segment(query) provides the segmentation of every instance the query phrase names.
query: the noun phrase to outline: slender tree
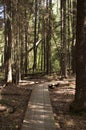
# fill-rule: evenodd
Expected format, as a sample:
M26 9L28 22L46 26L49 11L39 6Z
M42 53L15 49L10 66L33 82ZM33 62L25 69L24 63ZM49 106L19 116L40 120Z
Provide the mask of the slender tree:
M62 77L67 77L67 50L66 37L66 0L61 0L61 73Z
M11 0L7 1L6 2L6 17L7 17L5 21L5 79L7 83L13 82L12 81L12 67L11 56L12 42L12 35L11 20Z
M77 8L77 4L76 0L73 0L72 3L73 7L72 11L73 9L72 13L73 11L72 18L72 43L71 48L72 58L71 62L72 72L74 75L75 71L75 51L76 37L76 16Z
M34 51L33 49L34 53L34 58L33 69L33 73L36 69L37 59L37 50L36 46L37 38L37 19L38 5L38 0L35 0L35 14L34 18L35 16L34 25Z
M27 51L28 47L27 46L28 38L27 33L28 35L28 29L27 16L27 11L25 7L25 21L26 19L25 28L25 73L27 76L28 66L28 55Z
M47 16L46 21L46 58L45 56L46 60L45 59L46 62L46 73L49 74L51 73L51 19L52 5L52 0L47 1L49 0L47 0L46 3Z

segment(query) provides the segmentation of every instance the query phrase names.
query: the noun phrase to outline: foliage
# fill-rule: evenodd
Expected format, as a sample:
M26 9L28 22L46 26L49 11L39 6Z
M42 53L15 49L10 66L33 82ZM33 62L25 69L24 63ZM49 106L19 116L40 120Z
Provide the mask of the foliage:
M51 73L54 71L56 72L61 70L61 61L62 41L62 36L65 34L61 32L62 24L62 22L64 22L61 17L61 1L57 0L49 1L33 1L29 0L25 2L24 0L20 1L11 1L11 6L10 10L7 5L8 1L5 2L3 6L5 10L4 9L5 19L5 27L6 27L7 18L10 14L11 27L12 39L11 58L12 62L12 66L10 67L17 66L11 69L17 73L14 74L18 73L22 73L16 75L21 75L27 73L27 74L31 72L45 72L50 71L47 73ZM67 0L66 3L66 15L65 13L66 19L66 29L66 34L65 32L66 40L66 45L68 53L68 54L71 53L71 47L73 43L73 32L74 34L73 22L74 17L73 14L73 0L69 1ZM3 30L6 37L6 35L7 35L4 29L6 28L1 28L0 37L1 45L0 49L1 51L0 56L0 60L1 64L0 65L3 65L3 60L5 56L2 56L5 54L4 49L6 41L4 41L3 34ZM72 61L68 61L72 58L67 57L68 62L67 65L70 69L71 64L68 64ZM36 43L41 40L41 43L37 46L36 47ZM34 71L34 66L35 62L36 64L35 70ZM7 10L7 9L9 9L9 15ZM29 49L32 48L32 50Z

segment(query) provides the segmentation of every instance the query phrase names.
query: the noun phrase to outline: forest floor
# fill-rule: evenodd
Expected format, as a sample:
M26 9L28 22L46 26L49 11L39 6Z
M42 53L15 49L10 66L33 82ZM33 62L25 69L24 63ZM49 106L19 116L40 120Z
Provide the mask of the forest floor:
M56 87L52 89L49 88L50 97L54 115L56 127L60 130L86 130L86 113L80 113L82 114L76 113L71 113L69 112L69 108L70 104L74 98L75 90L75 78L71 77L73 78L66 79L62 81L55 77L49 76L51 77L48 77L44 76L44 77L36 79L29 79L21 81L17 87L14 85L12 86L2 87L3 83L0 84L0 130L18 130L22 127L21 126L24 116L31 93L31 92L37 84L45 84L46 82L50 85L59 83L60 84Z
M75 90L75 81L73 79L71 80L72 79L68 79L63 82L65 83L60 84L57 88L53 89L49 89L50 93L50 97L53 109L54 116L55 120L55 122L57 129L62 130L86 130L86 113L76 113L72 112L72 113L69 111L70 105L74 98Z

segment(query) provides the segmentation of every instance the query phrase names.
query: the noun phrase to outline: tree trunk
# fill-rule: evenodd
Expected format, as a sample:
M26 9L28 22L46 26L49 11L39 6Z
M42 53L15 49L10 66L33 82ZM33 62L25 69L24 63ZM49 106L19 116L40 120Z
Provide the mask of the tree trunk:
M38 0L35 0L35 17L34 30L34 58L33 69L33 73L36 69L36 67L37 61L36 63L37 59L37 50L36 46L37 38L37 14L38 8L37 10L38 4Z
M11 83L12 81L12 72L11 63L12 65L11 60L11 55L12 41L12 36L11 23L11 0L9 0L9 2L8 0L6 4L7 6L6 10L7 8L6 12L7 10L7 17L5 25L5 48L6 46L5 51L5 79L7 83Z
M46 26L47 24L46 31L47 29L46 36L46 73L49 74L51 73L51 18L52 4L52 0L47 1L49 0L47 0L46 3L46 7L48 15L49 15L46 20Z
M76 0L73 0L73 10L72 23L72 34L73 32L72 37L72 46L71 47L72 59L71 63L72 71L73 75L76 71L75 68L75 51L76 37L76 10L77 4Z
M71 50L70 52L71 48L71 40L70 42L71 34L71 25L70 27L71 23L70 25L71 21L70 11L71 9L71 0L67 0L67 12L68 16L67 21L67 49L68 47L67 52L67 57L68 71L68 75L72 74L71 73Z
M66 39L66 0L61 0L61 23L62 21L61 26L61 76L63 77L67 77L67 52Z
M70 110L79 111L83 111L85 110L86 112L86 0L78 0L77 3L77 25L76 40L76 87L75 98L73 103L70 108L72 109Z

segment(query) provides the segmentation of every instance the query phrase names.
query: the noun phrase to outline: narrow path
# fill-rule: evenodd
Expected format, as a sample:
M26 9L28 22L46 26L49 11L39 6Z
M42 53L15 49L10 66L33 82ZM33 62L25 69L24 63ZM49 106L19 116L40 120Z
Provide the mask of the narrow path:
M34 90L32 92L30 100L28 104L28 106L25 116L23 123L22 128L21 130L56 130L55 125L53 114L51 105L49 95L48 88L47 84L43 85L40 85L36 86Z

